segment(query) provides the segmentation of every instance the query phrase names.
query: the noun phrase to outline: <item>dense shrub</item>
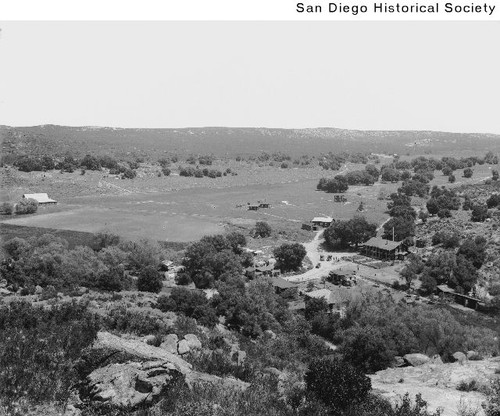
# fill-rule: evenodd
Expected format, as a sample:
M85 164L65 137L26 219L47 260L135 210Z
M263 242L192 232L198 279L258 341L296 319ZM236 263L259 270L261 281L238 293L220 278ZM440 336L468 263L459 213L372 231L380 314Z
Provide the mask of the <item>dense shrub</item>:
M92 343L96 336L98 327L96 318L87 312L84 306L74 303L60 305L49 308L36 307L24 302L13 302L7 305L0 305L0 377L0 400L7 409L8 414L13 414L18 402L25 399L33 404L53 402L65 403L70 396L72 387L77 379L74 365L81 355L82 351Z
M356 403L362 402L366 399L371 388L371 384L370 379L357 369L351 365L335 357L336 358L325 358L313 361L309 366L308 370L305 375L306 389L315 395L329 407L336 411L344 409Z
M255 225L254 232L254 236L257 236L263 238L271 236L272 230L270 226L267 222L262 221L258 221Z
M471 221L476 222L484 222L488 217L488 208L486 205L478 204L472 208L471 217Z
M349 221L336 221L324 231L324 237L327 244L331 246L339 245L341 247L348 247L352 245L358 246L360 244L365 242L376 234L376 225L368 222L363 216L356 216Z
M108 310L102 321L102 325L108 330L116 331L124 333L132 333L138 335L160 335L168 333L170 328L160 317L152 313L128 309L122 305L117 305Z
M321 178L317 185L317 189L330 193L344 193L348 188L348 182L345 176L338 175L331 179Z
M137 289L140 291L151 292L156 293L160 292L163 286L162 276L155 267L147 266L140 271L139 276L137 282Z
M186 250L183 265L185 268L185 272L193 281L197 288L205 288L212 287L217 280L226 280L228 277L241 275L243 268L243 264L248 260L247 256L242 254L241 244L245 244L247 242L234 236L213 235L215 236L205 236L198 242L191 244Z
M0 206L0 214L5 215L9 215L13 214L14 210L14 206L12 203L8 202L3 202Z
M32 214L36 212L38 208L38 202L33 199L30 198L26 199L22 199L16 204L15 209L16 214L20 215L25 214Z

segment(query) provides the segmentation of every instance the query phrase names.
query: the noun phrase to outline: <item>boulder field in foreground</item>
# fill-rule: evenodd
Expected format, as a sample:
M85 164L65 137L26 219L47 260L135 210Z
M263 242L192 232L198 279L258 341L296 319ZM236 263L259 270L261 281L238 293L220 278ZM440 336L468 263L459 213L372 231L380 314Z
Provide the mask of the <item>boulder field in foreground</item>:
M370 376L372 383L372 388L383 396L392 400L397 400L407 392L414 398L415 394L421 393L423 399L429 403L429 409L434 411L440 407L444 409L443 416L455 416L460 405L461 401L470 407L480 410L477 416L484 415L480 405L486 400L485 395L474 391L468 392L457 390L457 386L462 382L469 382L473 380L479 383L488 383L495 375L495 370L500 367L500 357L477 361L467 361L463 363L458 362L447 364L435 364L431 362L414 367L389 368L378 372Z

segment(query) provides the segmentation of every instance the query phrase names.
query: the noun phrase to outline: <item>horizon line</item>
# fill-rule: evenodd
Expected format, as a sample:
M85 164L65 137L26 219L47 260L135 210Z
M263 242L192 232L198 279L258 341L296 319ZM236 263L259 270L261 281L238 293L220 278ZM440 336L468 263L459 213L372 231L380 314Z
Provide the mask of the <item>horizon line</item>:
M5 124L0 124L1 128L40 128L54 126L52 127L75 128L104 129L129 130L163 130L216 129L246 129L291 130L310 130L321 129L325 130L329 129L334 130L367 132L410 132L433 133L468 134L474 134L500 136L500 133L470 131L468 132L458 131L423 129L369 129L347 128L328 126L304 127L277 127L255 126L201 126L195 127L191 126L181 127L123 127L113 126L91 125L67 125L61 124L47 123L45 124L23 125L14 126Z

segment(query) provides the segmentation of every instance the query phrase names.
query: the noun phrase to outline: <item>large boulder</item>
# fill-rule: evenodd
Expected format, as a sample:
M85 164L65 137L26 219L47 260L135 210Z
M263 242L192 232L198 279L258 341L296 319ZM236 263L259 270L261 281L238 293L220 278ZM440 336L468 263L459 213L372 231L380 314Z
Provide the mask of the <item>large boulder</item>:
M452 354L453 359L461 364L464 364L467 360L467 359L466 355L462 352L454 352L456 353Z
M121 364L111 364L102 368L97 369L88 375L86 388L88 399L126 408L133 408L155 402L162 392L183 375L169 362L155 361L142 363L132 362Z
M481 360L482 357L480 355L477 351L468 351L466 355L466 358L469 360Z
M186 334L184 337L184 339L187 343L191 351L192 350L198 350L202 348L202 345L200 341L196 335L192 334Z
M191 370L193 366L178 356L162 348L149 345L139 340L129 339L125 339L107 332L99 332L94 347L98 349L102 348L111 351L121 352L131 356L139 361L159 361L172 363L178 371L185 374Z
M189 345L187 341L183 339L184 340L179 341L177 345L177 352L181 355L186 354L190 352L190 349Z
M403 357L406 362L410 365L414 367L420 366L425 364L429 362L431 360L430 359L427 355L418 353L413 353L411 354L407 354Z
M174 334L168 334L164 339L160 347L173 354L177 354L178 335Z

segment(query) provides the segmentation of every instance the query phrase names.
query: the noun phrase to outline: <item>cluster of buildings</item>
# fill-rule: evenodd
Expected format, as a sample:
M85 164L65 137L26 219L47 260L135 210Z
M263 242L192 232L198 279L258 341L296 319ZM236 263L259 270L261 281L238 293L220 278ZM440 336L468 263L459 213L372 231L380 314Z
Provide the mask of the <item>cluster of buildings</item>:
M260 202L259 200L256 204L252 204L248 203L247 205L247 209L256 211L259 209L265 208L263 209L269 208L271 207L269 203L265 202Z

